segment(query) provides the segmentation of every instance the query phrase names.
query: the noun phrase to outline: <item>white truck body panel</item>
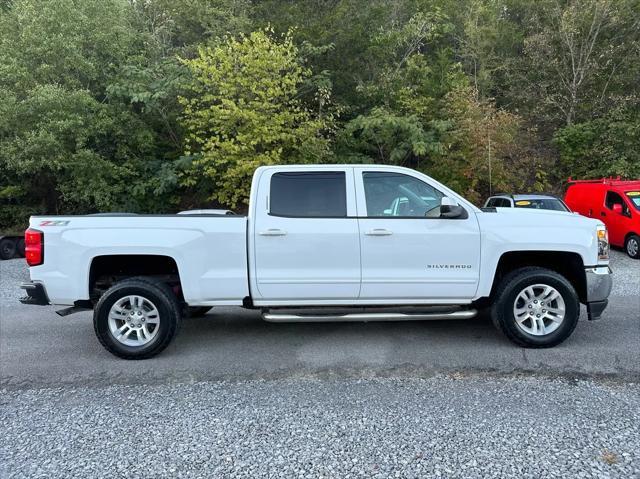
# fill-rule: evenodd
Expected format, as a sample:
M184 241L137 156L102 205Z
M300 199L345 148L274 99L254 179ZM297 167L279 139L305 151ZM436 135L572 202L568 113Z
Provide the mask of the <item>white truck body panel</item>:
M248 296L246 240L246 217L237 216L150 216L139 215L117 217L83 216L56 217L53 225L46 225L48 220L44 217L32 217L29 226L45 233L45 259L44 264L30 268L31 279L45 284L48 295L53 304L71 305L77 300L89 299L89 276L91 264L95 257L106 255L161 255L173 258L177 264L185 300L189 303L204 305L240 305L244 297ZM64 227L54 224L68 222Z
M358 221L355 217L356 210L352 168L335 167L331 170L344 172L346 176L346 206L348 218L293 218L269 215L268 207L271 175L283 170L275 168L260 170L254 177L255 188L251 203L253 215L249 216L249 249L252 253L250 273L252 296L257 305L267 301L295 301L299 300L326 301L342 300L351 301L358 299L360 290L360 252L358 228ZM306 167L304 171L324 171L325 167Z
M501 209L497 212L484 212L430 177L406 168L376 165L325 165L321 166L276 166L259 168L254 175L248 217L172 215L31 217L30 227L45 232L44 264L30 268L31 280L44 284L51 303L69 305L75 301L89 299L89 272L94 258L105 255L163 255L174 259L177 265L185 301L192 306L239 305L248 297L258 306L446 304L467 304L490 293L500 256L511 251L556 251L577 253L585 266L606 265L608 261L598 260L597 227L601 222L569 213L541 210ZM368 217L362 174L368 172L384 172L411 176L451 198L466 210L469 217L453 219L421 217ZM270 214L270 188L272 175L278 172L307 172L311 171L343 172L346 180L346 217L289 217Z

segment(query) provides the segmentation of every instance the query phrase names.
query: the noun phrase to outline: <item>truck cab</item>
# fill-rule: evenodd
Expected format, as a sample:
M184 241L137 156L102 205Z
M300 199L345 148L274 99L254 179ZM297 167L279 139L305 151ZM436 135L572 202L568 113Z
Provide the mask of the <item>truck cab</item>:
M480 228L473 212L476 208L442 185L426 182L411 170L375 167L320 167L264 168L256 173L249 217L250 261L254 274L250 276L252 295L255 305L287 305L296 302L327 304L441 303L456 300L471 302L476 292L480 278ZM443 215L441 202L446 196L458 208L458 215ZM437 268L443 264L459 266L450 268Z

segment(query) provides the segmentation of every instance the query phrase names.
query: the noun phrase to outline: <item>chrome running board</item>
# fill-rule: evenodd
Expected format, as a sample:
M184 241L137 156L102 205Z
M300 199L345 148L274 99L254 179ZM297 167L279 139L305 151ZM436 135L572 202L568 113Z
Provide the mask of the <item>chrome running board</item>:
M324 322L343 321L347 322L388 321L432 320L461 319L467 319L475 317L478 311L470 309L471 310L460 310L451 312L417 313L393 313L389 312L379 313L358 313L336 314L289 314L265 312L262 316L265 321L278 323L293 322Z

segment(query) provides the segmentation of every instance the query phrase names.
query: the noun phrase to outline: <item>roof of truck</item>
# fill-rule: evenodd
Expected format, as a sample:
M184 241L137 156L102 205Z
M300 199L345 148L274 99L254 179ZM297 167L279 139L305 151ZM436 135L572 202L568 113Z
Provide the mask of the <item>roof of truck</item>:
M272 165L260 166L259 169L288 168L320 168L329 169L338 167L339 168L386 168L394 168L407 169L411 170L411 168L396 165L376 164L349 164L334 163L330 164L288 164Z

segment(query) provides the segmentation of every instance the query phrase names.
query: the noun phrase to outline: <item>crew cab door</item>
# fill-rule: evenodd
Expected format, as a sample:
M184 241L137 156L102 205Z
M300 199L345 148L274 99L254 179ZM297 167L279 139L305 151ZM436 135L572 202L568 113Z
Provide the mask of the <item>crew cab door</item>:
M258 191L255 198L254 223L250 231L253 236L253 248L254 274L252 292L254 300L284 302L289 301L302 305L305 300L320 302L331 300L353 300L358 297L360 288L360 247L358 231L358 221L355 214L355 192L352 169L336 167L331 169L309 167L293 169L282 168L265 170L259 179Z
M625 241L625 236L632 228L632 216L630 208L621 194L611 190L607 190L605 198L604 206L601 211L600 218L606 225L609 233L609 237L611 244L618 246L623 246Z
M362 281L360 299L434 302L468 300L474 297L479 282L480 248L480 237L479 226L474 212L467 212L464 218L450 219L439 218L440 200L445 195L419 175L375 169L357 168L355 172L359 218L362 267Z

